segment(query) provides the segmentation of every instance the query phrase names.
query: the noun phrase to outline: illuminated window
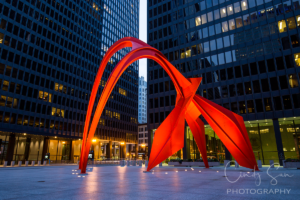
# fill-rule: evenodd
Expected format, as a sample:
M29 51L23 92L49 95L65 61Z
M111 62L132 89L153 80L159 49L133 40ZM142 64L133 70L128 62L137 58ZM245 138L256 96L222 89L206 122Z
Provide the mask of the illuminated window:
M11 97L7 97L7 100L6 107L11 107L13 102L13 98Z
M288 24L289 30L292 30L296 28L296 23L294 17L290 17L292 18L287 18L287 22Z
M295 74L291 74L287 77L289 77L289 84L291 88L294 88L299 86L297 78L297 75Z
M187 58L191 57L191 49L187 48L186 50L186 54L185 52L186 55L186 59Z
M119 93L125 96L127 96L127 91L121 88L119 88Z
M248 8L247 0L242 0L241 3L242 11L249 9Z
M114 112L113 113L113 117L120 120L120 113Z
M300 53L296 53L295 55L294 53L295 62L298 68L299 66L300 68Z
M59 109L54 107L52 107L52 116L60 117L64 118L64 114L66 112L62 109Z
M63 85L61 83L59 86L59 92L62 92L63 90Z
M101 81L101 86L104 87L105 87L106 83L106 81L102 80Z
M50 102L51 103L52 102L51 98L52 100L52 94L47 92L39 91L39 98L40 100L44 100L46 102Z
M0 33L0 44L4 43L3 42L4 34L2 33Z
M39 91L39 99L43 100L43 91Z
M200 16L196 17L195 20L196 26L202 25L201 24L201 20Z
M300 15L298 15L297 17L296 15L297 25L299 28L300 24Z
M228 25L227 21L223 21L225 22L222 22L222 32L227 32L228 30Z
M282 21L278 21L278 25L279 31L280 33L288 31L287 30L286 24L285 20L280 20Z
M55 89L53 90L58 91L59 85L58 83L55 83Z
M105 115L111 118L112 118L112 112L108 110L106 110Z
M100 119L99 124L105 126L105 119L101 118Z
M13 108L18 108L18 99L14 98L13 103Z
M4 80L3 83L2 90L4 91L8 91L9 81Z
M1 95L0 100L0 106L5 106L6 98L6 96Z

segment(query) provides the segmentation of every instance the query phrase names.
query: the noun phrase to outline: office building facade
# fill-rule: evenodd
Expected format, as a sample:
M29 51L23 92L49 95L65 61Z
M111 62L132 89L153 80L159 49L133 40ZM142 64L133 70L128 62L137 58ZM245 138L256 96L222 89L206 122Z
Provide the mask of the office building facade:
M127 36L138 37L139 2L132 0L127 1L109 0L96 0L84 1L74 0L44 1L12 0L0 2L0 123L0 143L1 147L0 162L9 161L42 160L45 154L49 152L51 161L70 160L76 160L80 157L81 140L88 103L95 76L103 56L109 47L118 40ZM138 102L138 66L135 62L123 74L112 93L99 122L91 150L95 151L95 159L105 158L112 159L121 157L120 145L137 144L137 123L138 111L136 106ZM111 59L105 70L95 102L99 100L101 93L112 70L121 58L127 53L127 48L116 53Z
M300 0L196 0L148 0L148 43L162 52L175 67L187 78L202 77L202 81L196 93L242 116L244 120L256 159L261 160L263 164L269 164L269 160L282 163L282 160L289 158L299 158L300 138L300 96L299 87L300 65L299 27L300 23ZM158 64L152 61L148 61L148 109L149 151L151 147L151 141L157 128L173 109L176 101L176 94L174 86L168 76ZM220 160L229 159L230 155L218 137L206 122L205 131L208 157ZM183 149L172 156L172 158L199 159L201 155L188 126L185 127L185 145Z
M139 93L138 110L138 115L139 113L138 119L138 123L142 124L147 123L147 82L145 81L143 76L139 78Z
M144 160L148 158L148 134L147 123L143 123L145 124L139 124L138 127L138 158Z

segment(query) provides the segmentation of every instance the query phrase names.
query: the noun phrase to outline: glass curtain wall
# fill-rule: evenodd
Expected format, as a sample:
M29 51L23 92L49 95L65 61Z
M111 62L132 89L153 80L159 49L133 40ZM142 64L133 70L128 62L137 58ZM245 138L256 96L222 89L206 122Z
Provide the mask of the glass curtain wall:
M54 160L52 161L59 160L69 160L71 148L71 141L59 140L50 140L49 143L49 147L48 147L50 155L50 160Z
M285 155L285 159L299 159L299 154L300 134L300 120L292 120L284 118L283 119L279 119L279 123L281 136L282 140L284 155Z

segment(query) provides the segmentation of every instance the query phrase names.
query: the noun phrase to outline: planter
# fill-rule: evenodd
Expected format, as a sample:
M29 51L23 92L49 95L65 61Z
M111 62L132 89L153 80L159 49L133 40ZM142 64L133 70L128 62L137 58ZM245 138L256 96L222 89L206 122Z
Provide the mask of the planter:
M295 168L300 169L300 162L285 162L284 165L285 163L285 168Z
M199 167L205 167L205 166L204 162L182 162L182 164L181 164L178 162L169 162L168 165L171 166L175 166L190 167L194 166ZM218 166L221 164L218 162L208 162L209 167Z

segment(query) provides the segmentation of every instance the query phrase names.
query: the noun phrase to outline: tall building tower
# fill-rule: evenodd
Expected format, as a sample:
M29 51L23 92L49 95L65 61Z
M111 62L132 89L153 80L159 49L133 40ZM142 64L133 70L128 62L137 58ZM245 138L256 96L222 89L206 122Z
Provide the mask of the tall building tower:
M148 0L148 40L150 45L160 50L186 78L197 77L202 77L202 82L197 93L206 98L242 116L244 119L253 150L257 160L261 160L263 164L269 164L270 159L282 164L282 160L289 158L299 158L300 132L300 95L299 87L300 65L300 45L299 41L300 7L299 0L280 0L276 1L268 0L184 0ZM168 76L158 64L152 61L148 61L148 94L149 98L148 115L148 144L150 153L152 140L155 131L175 106L176 96L174 85ZM205 129L208 156L222 161L226 158L230 160L230 155L212 128L206 124ZM201 157L188 125L185 130L185 145L183 149L172 156L174 158L197 159Z
M139 78L139 93L138 110L138 123L142 124L147 123L147 82L145 81L143 76Z
M12 0L0 2L0 128L0 141L1 147L0 162L7 161L43 160L45 153L50 153L50 160L77 160L80 154L81 140L89 98L94 79L103 56L109 47L118 40L127 36L138 37L139 1L97 0L82 1L77 0L39 1ZM123 74L113 91L99 122L91 150L94 151L95 159L106 158L110 159L124 157L127 153L121 155L121 146L137 144L137 122L138 112L137 108L138 98L138 66L135 62ZM101 93L112 70L116 64L129 50L125 49L116 53L109 63L105 70L97 96L96 103L99 100Z

